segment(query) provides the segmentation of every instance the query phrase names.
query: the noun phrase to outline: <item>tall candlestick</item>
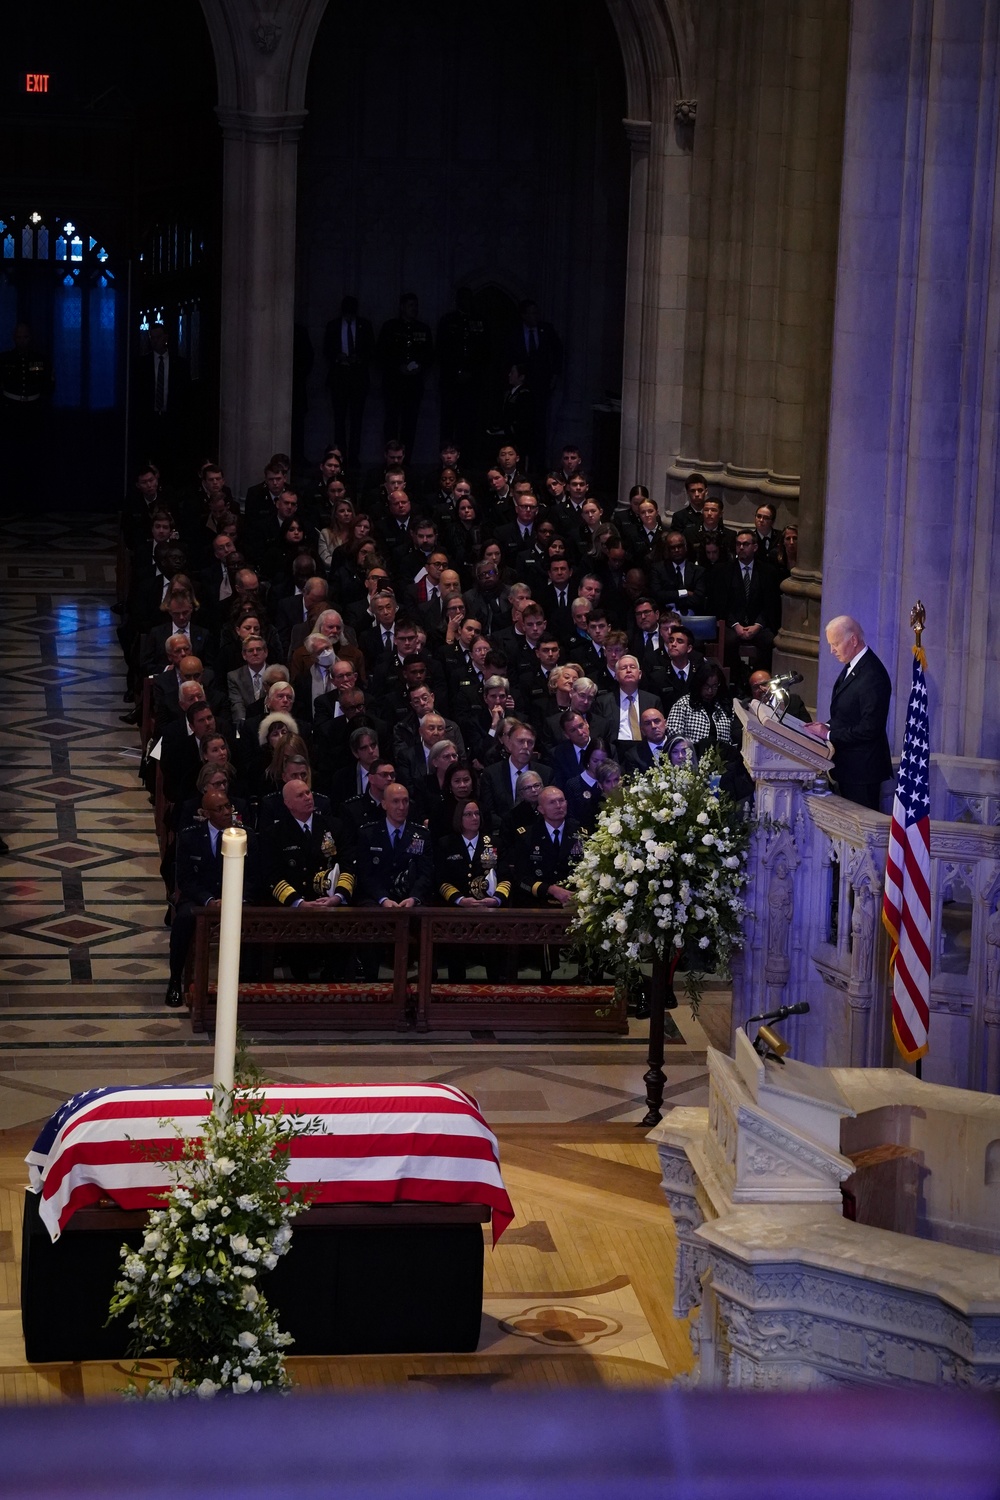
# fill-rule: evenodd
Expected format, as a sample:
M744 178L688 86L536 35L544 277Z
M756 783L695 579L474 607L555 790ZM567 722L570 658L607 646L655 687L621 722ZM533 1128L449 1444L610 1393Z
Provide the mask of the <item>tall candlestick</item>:
M220 1108L223 1089L231 1090L234 1084L244 872L247 849L247 834L242 828L227 828L222 833L223 878L222 885L213 1079L215 1087L215 1107Z

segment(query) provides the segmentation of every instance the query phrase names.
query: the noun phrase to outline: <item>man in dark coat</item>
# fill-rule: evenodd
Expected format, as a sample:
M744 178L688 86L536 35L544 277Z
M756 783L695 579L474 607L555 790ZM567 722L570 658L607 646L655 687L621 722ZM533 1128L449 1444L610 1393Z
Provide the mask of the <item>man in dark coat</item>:
M520 906L564 907L574 898L566 883L570 869L582 855L583 831L579 823L567 817L567 799L561 788L551 785L543 788L538 801L538 816L520 838L514 853L514 899Z
M342 451L348 468L355 470L359 461L361 432L370 383L370 367L376 349L372 323L359 315L358 300L352 295L342 299L340 316L327 324L324 339L324 353L328 367L328 379L333 411L335 441Z
M830 741L834 748L833 773L841 796L866 807L879 809L881 784L892 775L891 753L886 728L892 688L890 677L883 664L865 643L862 626L850 616L838 616L828 623L824 632L831 652L843 667L832 688L829 722L805 725L805 732Z
M193 935L195 909L221 904L223 868L222 831L233 825L233 809L227 792L209 789L204 795L201 805L206 820L182 830L177 840L176 877L179 900L173 914L170 938L170 979L164 1003L173 1010L183 1004L182 984L184 968ZM244 875L243 904L253 904L261 899L259 860L256 835L250 831Z

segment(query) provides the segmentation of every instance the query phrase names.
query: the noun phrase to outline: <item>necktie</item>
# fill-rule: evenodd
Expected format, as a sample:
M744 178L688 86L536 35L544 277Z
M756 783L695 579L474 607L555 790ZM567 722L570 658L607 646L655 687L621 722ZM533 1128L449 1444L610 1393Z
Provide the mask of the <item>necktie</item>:
M560 607L565 608L566 602L566 595L565 590L561 589L558 592L558 601Z
M743 571L743 577L744 591L747 598L749 598L751 583L751 571L749 567L744 566Z
M259 699L261 691L261 676L256 673L251 673L253 694L255 700Z
M163 355L159 354L157 360L157 368L154 401L154 409L157 414L162 414L165 409L165 368Z
M679 563L674 565L675 567L679 583L683 584L684 573L683 572L683 565Z
M635 695L629 697L629 704L628 719L631 736L634 741L640 739L640 729L638 712Z
M219 848L219 840L220 836L219 831L212 825L210 825L210 834L213 858L218 858Z
M438 589L436 585L431 585L429 592L429 597L431 602L437 601L438 596Z
M687 676L687 669L682 668L678 670L678 676L682 682L686 682Z
M475 841L467 841L467 850L470 861L474 859L476 846Z
M347 333L348 357L353 359L355 352L355 343L354 326L353 322L349 322L347 326Z
M220 602L230 598L232 594L232 585L227 567L223 564L219 592L219 598Z
M559 850L560 840L560 832L558 828L554 828L552 834L552 842L555 850Z
M394 852L398 852L402 836L402 829L396 828L393 833L393 846Z

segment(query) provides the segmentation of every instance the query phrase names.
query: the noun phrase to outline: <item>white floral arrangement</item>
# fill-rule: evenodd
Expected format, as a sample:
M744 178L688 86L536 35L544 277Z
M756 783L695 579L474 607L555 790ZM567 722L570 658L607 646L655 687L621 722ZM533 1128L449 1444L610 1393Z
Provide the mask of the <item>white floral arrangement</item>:
M260 1089L236 1086L207 1118L200 1136L183 1136L179 1157L159 1156L174 1178L162 1208L150 1212L141 1248L122 1247L122 1273L114 1288L108 1320L130 1311L134 1359L168 1352L175 1365L170 1377L150 1380L142 1391L133 1382L125 1394L161 1399L193 1394L202 1398L288 1388L283 1354L293 1337L280 1331L258 1281L291 1248L291 1220L309 1204L308 1192L290 1190L286 1182L287 1156L294 1137L308 1132L296 1119L266 1111Z
M642 979L639 965L660 957L672 968L683 953L687 959L687 990L694 1006L698 1005L702 972L727 969L732 950L740 945L746 908L743 898L749 830L731 800L719 792L719 776L708 756L698 765L673 765L663 757L646 772L632 777L609 798L567 884L576 891L576 911L572 931L598 965L613 971L625 990L637 989Z

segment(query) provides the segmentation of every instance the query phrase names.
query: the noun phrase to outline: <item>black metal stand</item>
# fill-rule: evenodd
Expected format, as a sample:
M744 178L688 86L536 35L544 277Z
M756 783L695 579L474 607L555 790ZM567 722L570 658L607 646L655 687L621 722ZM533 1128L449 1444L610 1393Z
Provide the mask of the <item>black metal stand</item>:
M640 1123L644 1126L653 1126L661 1121L665 1075L663 1070L664 1052L664 1016L668 994L672 992L672 982L679 958L679 952L671 946L667 950L672 956L668 958L654 958L649 989L650 1009L649 1026L648 1069L645 1076L647 1112Z

